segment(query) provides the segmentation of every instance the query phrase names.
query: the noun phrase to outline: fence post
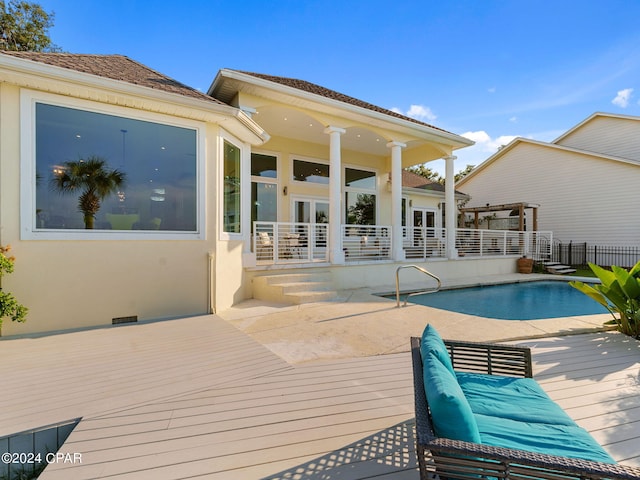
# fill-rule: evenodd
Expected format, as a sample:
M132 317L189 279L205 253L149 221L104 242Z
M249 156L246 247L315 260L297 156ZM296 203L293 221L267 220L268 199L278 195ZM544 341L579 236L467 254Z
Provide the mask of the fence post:
M572 265L572 241L570 241L568 247L568 260L567 264L570 265Z
M597 254L597 245L594 245L594 261L593 263L597 265L598 265Z

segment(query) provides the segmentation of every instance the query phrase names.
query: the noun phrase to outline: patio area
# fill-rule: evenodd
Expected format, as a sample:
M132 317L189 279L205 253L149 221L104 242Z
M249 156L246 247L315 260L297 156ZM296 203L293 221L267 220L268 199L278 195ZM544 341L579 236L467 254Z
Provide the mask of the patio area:
M443 316L426 307L393 308L387 300L373 301L366 292L347 292L340 301L294 307L254 303L215 315L12 339L0 340L5 407L0 413L0 436L78 417L83 417L60 451L82 454L82 464L50 464L41 479L147 478L276 479L337 478L351 479L418 478L413 441L413 400L408 336L419 335L427 322L437 324L444 337L476 336L478 340L503 340L536 335L540 338L515 341L533 347L534 375L548 393L618 461L640 467L637 445L640 433L640 343L614 332L596 332L596 321L574 327L533 327L502 322L501 330L488 331L474 319ZM362 342L347 342L347 347L321 331L327 325L345 338L361 337ZM282 319L282 328L265 329L259 320L271 316ZM371 338L383 335L387 328L387 343L379 341L366 348ZM382 318L395 323L395 330L378 324ZM272 335L277 341L259 341L260 335ZM289 359L279 356L290 346ZM289 323L294 316L299 328Z

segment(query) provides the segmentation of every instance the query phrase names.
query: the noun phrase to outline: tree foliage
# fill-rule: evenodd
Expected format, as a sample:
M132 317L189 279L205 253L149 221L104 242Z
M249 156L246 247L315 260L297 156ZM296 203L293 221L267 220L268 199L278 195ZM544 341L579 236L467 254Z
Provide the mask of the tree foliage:
M7 2L0 0L0 50L46 52L59 51L58 47L53 44L49 35L49 30L54 24L54 13L45 11L39 4L21 0L11 0Z
M444 178L439 174L430 168L426 167L426 164L422 164L418 165L414 165L406 169L413 173L421 176L427 179L437 183L444 184Z
M466 176L474 170L475 166L473 165L468 164L465 168L454 175L454 182L457 182Z
M413 173L417 174L434 182L439 183L444 185L446 179L430 168L426 167L426 164L420 164L407 168L407 170ZM470 173L475 167L475 166L468 164L465 168L454 175L454 182L457 182Z

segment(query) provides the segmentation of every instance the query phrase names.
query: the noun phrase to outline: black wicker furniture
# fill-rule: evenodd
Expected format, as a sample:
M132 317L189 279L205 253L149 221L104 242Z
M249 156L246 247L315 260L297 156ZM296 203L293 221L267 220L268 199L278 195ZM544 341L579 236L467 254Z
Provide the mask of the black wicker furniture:
M420 350L421 338L411 337L414 385L416 423L416 446L421 479L485 479L489 478L530 480L537 479L640 479L640 468L610 463L604 463L484 444L438 437L434 432L433 421L425 390L423 363ZM531 354L529 349L512 346L453 341L444 341L454 370L492 375L532 378Z

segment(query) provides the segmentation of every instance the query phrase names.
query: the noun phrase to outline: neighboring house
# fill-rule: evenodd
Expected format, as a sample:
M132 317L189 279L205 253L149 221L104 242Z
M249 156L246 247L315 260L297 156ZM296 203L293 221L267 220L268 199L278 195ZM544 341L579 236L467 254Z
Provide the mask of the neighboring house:
M328 275L336 289L393 284L396 266L406 260L428 262L435 272L450 276L514 271L513 256L457 260L456 242L457 195L453 187L453 151L473 143L463 137L308 82L222 69L205 95L123 56L4 52L0 58L0 244L11 244L17 260L15 273L3 280L3 286L31 309L26 325L4 321L3 335L103 325L124 321L178 317L214 312L257 295L258 280L275 273L321 271ZM85 229L77 195L62 195L52 188L54 178L67 168L66 162L98 156L126 174L126 184L103 202L96 216L94 229ZM402 185L403 168L443 158L450 178L446 185Z
M601 113L595 113L550 143L517 138L477 167L455 185L472 197L467 207L524 202L538 205L537 220L539 230L551 230L555 240L563 242L585 242L598 245L631 246L640 244L640 216L638 212L638 184L640 180L640 117ZM529 217L526 228L531 229L532 222Z

